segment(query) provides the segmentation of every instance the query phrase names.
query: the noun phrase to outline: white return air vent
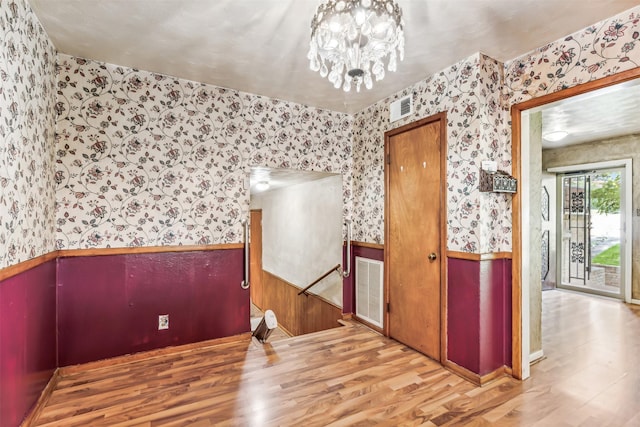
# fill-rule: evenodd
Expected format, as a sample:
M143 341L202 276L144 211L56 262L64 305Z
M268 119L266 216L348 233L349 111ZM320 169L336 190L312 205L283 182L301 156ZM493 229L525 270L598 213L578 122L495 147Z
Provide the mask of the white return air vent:
M361 319L381 328L383 327L383 262L360 257L355 257L356 266L355 270L356 290L356 315Z
M413 99L412 95L408 95L390 104L390 122L394 122L410 115L413 113Z

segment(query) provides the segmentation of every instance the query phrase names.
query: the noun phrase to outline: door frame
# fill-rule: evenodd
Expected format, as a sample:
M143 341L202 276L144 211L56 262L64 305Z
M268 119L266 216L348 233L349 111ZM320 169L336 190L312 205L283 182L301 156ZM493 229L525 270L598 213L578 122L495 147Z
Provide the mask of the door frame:
M386 218L390 206L389 189L390 189L388 161L387 160L390 153L390 139L394 136L434 122L440 122L440 178L442 184L440 190L440 240L439 244L440 282L440 362L447 360L447 283L446 254L447 232L447 186L447 153L448 149L447 138L447 117L446 112L442 112L388 131L384 133L384 172L385 188L384 213L385 217L384 224L384 241L389 243L389 223ZM385 336L389 336L389 275L390 268L389 261L389 251L384 250L384 301L385 305L384 312L384 323L383 332Z
M640 301L632 301L632 278L631 273L633 240L625 236L632 236L632 204L633 200L632 195L632 159L620 159L608 161L573 165L550 168L546 171L557 174L557 178L561 178L563 174L587 170L623 170L621 174L623 178L620 195L621 208L620 208L621 220L625 226L621 230L621 240L624 240L623 250L620 256L621 265L620 288L620 296L621 300L627 303L639 303ZM582 292L603 296L609 296L607 293L595 291L591 289L583 289ZM559 267L562 260L562 255L557 255L556 260ZM562 287L568 289L576 289L575 287L563 285ZM557 197L560 197L560 186L558 184ZM560 233L556 232L558 240L560 239ZM557 227L561 226L558 219ZM555 269L560 272L560 267ZM558 283L562 280L556 280Z
M528 218L530 207L527 199L523 194L529 195L529 185L528 181L529 173L528 167L529 157L522 154L528 152L529 142L527 138L522 138L523 121L521 115L522 111L530 109L577 95L640 78L640 66L632 69L609 76L528 100L511 106L512 166L512 174L519 183L519 190L512 199L512 350L512 373L515 378L525 379L530 376L529 344L530 336L529 311L529 285L528 280L523 280L524 274L529 272L523 269L522 255L524 248L529 248L530 239L528 227L523 227L523 220ZM528 178L523 181L522 176Z
M249 278L251 285L250 290L251 302L262 311L265 311L264 302L264 289L263 280L262 257L262 234L259 239L254 239L253 233L258 226L255 222L255 216L259 216L260 222L259 228L262 233L262 208L259 209L250 209L250 238L249 240L250 254L248 262L250 263L249 274ZM255 271L255 263L259 263L259 271ZM259 251L260 260L256 260L255 258L258 254ZM259 248L255 245L258 240L260 244ZM257 274L259 277L255 278Z

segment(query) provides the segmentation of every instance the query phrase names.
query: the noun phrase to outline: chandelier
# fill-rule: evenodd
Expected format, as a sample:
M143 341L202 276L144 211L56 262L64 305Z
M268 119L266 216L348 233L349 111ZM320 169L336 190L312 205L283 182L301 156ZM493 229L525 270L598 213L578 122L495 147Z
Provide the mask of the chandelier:
M310 48L307 56L310 61L311 70L320 72L321 77L327 77L336 89L342 87L345 92L349 92L353 83L359 93L362 82L368 90L372 88L372 73L378 82L383 79L385 74L385 61L388 56L387 69L395 73L397 66L397 55L402 61L404 57L404 41L402 11L393 0L325 0L317 9L311 23L311 35Z

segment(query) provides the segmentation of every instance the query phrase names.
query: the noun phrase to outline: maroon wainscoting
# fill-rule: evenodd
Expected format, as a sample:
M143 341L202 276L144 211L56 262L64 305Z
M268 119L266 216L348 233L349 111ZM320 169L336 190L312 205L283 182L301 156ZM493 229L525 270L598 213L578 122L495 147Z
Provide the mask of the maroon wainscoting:
M511 260L505 259L484 260L480 261L452 258L448 258L448 359L465 368L481 376L490 373L503 366L511 366Z
M51 377L56 367L56 295L55 291L56 271L56 261L52 260L22 273L0 282L0 426L18 426L35 403Z
M384 251L383 249L360 246L356 244L352 245L351 268L351 273L349 277L343 279L343 313L355 313L355 257L362 257L380 261L384 261ZM343 246L343 266L346 266L346 256L347 258L346 246Z
M480 341L479 337L480 323L479 305L480 295L479 275L480 263L475 261L448 258L447 318L447 351L448 359L473 372L480 373Z
M503 292L503 307L502 311L504 316L503 331L504 354L503 358L505 366L512 367L512 282L512 259L502 259L503 265L497 270L501 270L504 294Z
M243 266L243 249L208 251L140 254L60 258L58 262L58 290L59 366L72 365L137 352L234 335L250 331L250 305L249 290L241 289ZM158 317L162 314L169 314L169 330L158 330Z

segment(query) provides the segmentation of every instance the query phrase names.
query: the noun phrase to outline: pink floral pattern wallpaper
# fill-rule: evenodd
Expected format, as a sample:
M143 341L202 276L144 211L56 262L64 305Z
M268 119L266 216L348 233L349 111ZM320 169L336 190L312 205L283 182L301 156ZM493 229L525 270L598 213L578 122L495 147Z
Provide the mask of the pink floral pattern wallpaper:
M60 55L58 69L57 129L55 182L57 191L56 214L57 248L90 248L238 243L243 240L241 220L248 217L249 201L248 177L250 166L261 166L341 173L343 178L345 218L350 216L352 164L352 116L138 70Z
M614 74L640 66L640 5L625 12L584 29L505 63L505 83L510 104L515 104L523 101Z
M56 50L34 14L24 0L0 1L0 268L7 267L54 250L55 232L55 187L53 183L55 118L52 112L56 102L55 77Z

